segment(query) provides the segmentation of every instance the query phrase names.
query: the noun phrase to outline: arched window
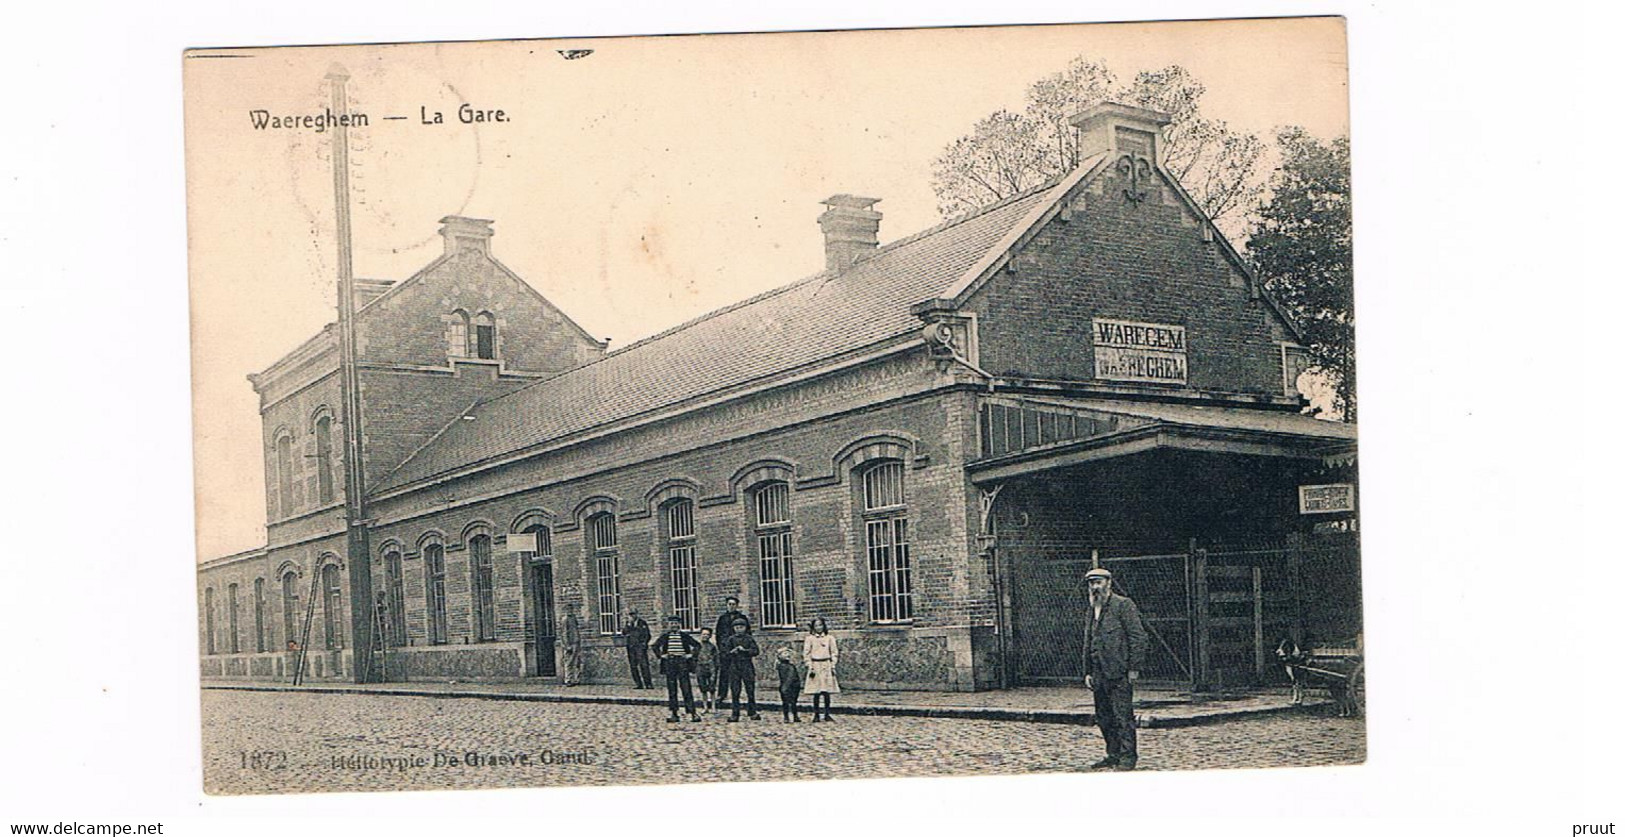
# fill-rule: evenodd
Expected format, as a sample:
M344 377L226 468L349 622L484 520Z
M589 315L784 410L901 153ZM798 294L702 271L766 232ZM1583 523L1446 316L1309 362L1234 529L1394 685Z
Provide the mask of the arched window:
M761 625L765 627L793 627L796 623L791 523L788 506L789 492L788 483L772 482L759 486L752 494L752 518L759 569L762 607Z
M291 434L285 431L275 439L277 493L279 504L279 515L285 518L293 515L294 507L294 473L293 442Z
M496 325L494 316L488 312L482 312L474 319L474 327L470 342L470 352L474 357L482 359L496 359Z
M423 546L423 554L426 585L426 598L428 621L428 642L434 645L445 644L447 640L446 595L446 576L443 544L431 543Z
M865 539L870 620L883 623L908 621L913 618L913 604L908 519L903 463L898 461L886 461L868 468L862 472L862 509L861 522Z
M299 641L298 618L300 606L296 571L289 569L281 578L284 631L284 647L292 651L293 644Z
M683 629L696 630L700 627L700 608L696 564L696 533L694 521L694 503L687 499L678 499L664 506L663 525L672 595L671 613L680 617Z
M343 592L340 569L336 563L329 563L321 569L321 579L323 594L324 628L325 649L332 651L343 649Z
M469 316L465 311L455 310L450 314L447 330L447 349L449 358L463 358L468 356L470 324Z
M254 584L254 619L256 643L256 652L262 653L268 650L265 619L266 595L264 578L256 578Z
M205 653L212 656L217 653L215 632L214 593L213 588L206 588L204 592L204 613Z
M490 641L495 639L495 616L493 578L492 538L486 534L478 534L469 539L469 556L471 580L471 595L474 612L474 621L476 633L475 641Z
M530 524L517 536L524 539L525 548L520 553L526 559L537 559L550 560L553 556L553 550L551 540L551 531L547 526L540 524ZM534 550L529 546L534 542Z
M318 471L318 501L322 504L331 503L334 498L334 484L332 442L332 415L324 413L317 418L314 425L316 448L316 459Z
M404 609L404 589L402 555L398 549L391 549L384 554L385 598L387 613L387 641L393 648L406 645L406 627Z
M230 653L235 654L240 653L239 623L239 585L231 582L228 586L227 598L228 620L228 639L227 646Z
M621 597L616 522L612 512L604 512L587 519L589 542L596 570L599 626L600 634L617 634L621 629Z

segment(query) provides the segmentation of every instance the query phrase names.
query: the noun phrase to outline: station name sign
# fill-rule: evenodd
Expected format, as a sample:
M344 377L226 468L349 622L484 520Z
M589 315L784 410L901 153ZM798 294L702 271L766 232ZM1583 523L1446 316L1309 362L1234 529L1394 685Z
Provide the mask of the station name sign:
M1095 318L1093 322L1093 339L1096 379L1178 384L1187 383L1186 335L1184 326Z
M1322 514L1354 511L1354 492L1352 484L1340 483L1338 484L1308 485L1299 486L1300 514Z

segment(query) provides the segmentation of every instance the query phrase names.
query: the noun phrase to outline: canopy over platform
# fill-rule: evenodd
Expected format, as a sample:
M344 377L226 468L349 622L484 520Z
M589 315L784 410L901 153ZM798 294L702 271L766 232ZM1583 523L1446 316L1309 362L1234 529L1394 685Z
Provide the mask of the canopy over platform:
M973 482L983 484L1098 460L1164 449L1325 461L1332 457L1348 458L1355 450L1357 431L1353 425L1286 413L1231 407L1108 401L1075 402L1064 399L987 396L981 404L982 456L966 465Z

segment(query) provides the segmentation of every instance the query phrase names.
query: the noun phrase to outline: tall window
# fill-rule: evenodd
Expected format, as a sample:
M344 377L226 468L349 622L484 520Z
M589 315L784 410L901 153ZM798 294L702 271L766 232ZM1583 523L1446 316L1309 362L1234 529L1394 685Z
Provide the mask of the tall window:
M404 612L404 587L402 563L402 556L399 550L392 549L384 555L385 599L387 610L387 639L392 648L406 645L406 628Z
M483 312L475 318L470 348L474 357L482 359L495 359L495 347L496 325L493 315L487 312Z
M266 634L265 613L266 603L265 578L256 578L254 584L254 619L256 643L256 652L262 653L268 651Z
M460 310L453 311L448 325L447 338L447 344L448 356L452 358L462 358L468 356L468 349L470 325L468 314Z
M668 565L671 581L673 614L681 617L683 629L696 630L701 626L696 567L696 539L692 501L684 499L672 502L665 507Z
M426 593L428 617L428 640L430 644L445 644L447 640L446 597L446 583L444 553L444 546L438 543L430 543L423 548L423 553L426 582Z
M794 627L796 620L792 559L793 553L788 503L788 483L778 482L762 486L754 492L754 525L760 574L762 609L761 624L766 627Z
M277 482L278 490L279 512L281 517L291 516L294 508L293 489L294 484L292 438L290 434L285 433L277 438L276 443Z
M621 596L616 525L613 513L605 512L594 516L588 520L590 544L596 568L598 601L599 631L603 634L617 634L621 628Z
M895 622L911 620L913 616L913 603L908 523L903 467L902 462L886 462L863 472L863 514L868 570L870 619L876 622Z
M323 595L324 629L325 648L331 651L343 648L343 593L339 568L337 564L329 563L321 569L321 579Z
M232 654L240 653L239 626L239 585L231 582L228 586L227 600L228 618L228 641L227 646Z
M476 641L490 641L495 639L495 617L493 579L492 541L489 535L479 534L469 539L469 555Z
M287 643L299 641L298 623L299 603L297 576L294 570L289 570L281 577L284 630L284 647Z
M213 588L206 588L204 592L204 620L205 642L206 654L213 655L217 653L215 631L214 594Z
M535 550L527 549L523 551L528 558L551 559L553 555L551 540L551 533L549 528L538 524L530 526L520 535L526 539L527 546L534 540Z
M318 473L318 501L323 504L331 502L334 498L334 489L332 445L332 416L324 414L315 421L316 454Z

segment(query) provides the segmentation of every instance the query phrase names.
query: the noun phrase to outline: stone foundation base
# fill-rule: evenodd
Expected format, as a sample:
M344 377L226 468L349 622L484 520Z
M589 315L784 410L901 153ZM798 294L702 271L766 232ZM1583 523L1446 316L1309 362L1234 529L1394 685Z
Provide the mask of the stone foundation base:
M992 627L955 626L951 627L887 627L834 632L841 652L836 674L844 688L872 690L973 691L997 688L997 635ZM527 643L482 643L478 644L392 648L385 654L386 682L409 682L414 679L511 680L531 677L535 671L533 647ZM290 653L205 656L200 663L204 678L290 681L297 657ZM584 684L632 685L625 648L596 638L582 649ZM756 660L758 690L776 688L777 650L788 647L796 664L805 665L800 655L803 633L769 630L756 634L763 653ZM323 652L312 653L305 678L324 681L352 679L350 651ZM658 688L664 688L653 653L649 663Z

